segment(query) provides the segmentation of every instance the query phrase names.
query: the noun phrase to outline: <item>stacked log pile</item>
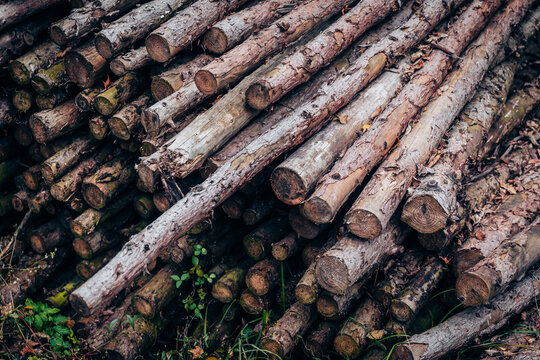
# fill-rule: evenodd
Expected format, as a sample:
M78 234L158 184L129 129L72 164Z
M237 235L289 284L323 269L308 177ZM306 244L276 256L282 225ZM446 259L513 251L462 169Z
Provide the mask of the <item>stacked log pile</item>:
M382 1L378 0L148 0L65 1L21 0L0 4L0 65L4 68L0 98L0 259L1 265L0 306L3 318L17 312L28 297L41 299L71 315L72 326L88 354L124 360L163 355L175 345L177 356L209 359L250 358L245 351L267 358L434 359L461 351L479 339L487 339L519 316L537 320L529 308L540 292L539 260L540 157L540 79L538 70L540 10L533 0ZM44 356L43 345L25 340L25 349ZM10 339L2 348L15 353L22 340ZM511 349L519 356L530 356L530 352ZM494 349L481 356L499 356Z

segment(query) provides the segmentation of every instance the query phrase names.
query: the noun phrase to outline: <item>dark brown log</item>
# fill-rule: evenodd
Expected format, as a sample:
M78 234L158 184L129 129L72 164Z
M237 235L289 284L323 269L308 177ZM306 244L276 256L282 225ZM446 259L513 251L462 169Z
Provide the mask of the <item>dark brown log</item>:
M295 87L309 80L310 76L327 65L369 28L386 17L390 12L398 10L401 3L376 0L364 1L356 5L318 36L292 55L283 60L278 66L260 79L247 90L246 96L247 104L256 109L264 109L276 102Z
M157 75L152 78L151 89L153 98L157 101L164 99L178 90L185 84L190 83L193 79L196 72L201 68L211 62L214 58L208 55L202 54L196 57L192 60L186 63L173 64L170 66L163 72Z
M98 228L88 235L82 238L75 238L73 241L73 247L76 253L83 259L93 259L97 254L114 246L122 241L123 237L113 231L109 231L103 228Z
M326 228L326 224L317 224L311 221L304 216L300 211L298 207L293 207L289 212L289 222L294 231L299 235L304 238L309 239L314 239Z
M230 51L206 66L195 75L195 82L199 90L205 94L214 94L237 80L245 73L254 68L266 58L279 51L297 39L314 26L326 20L351 2L346 0L340 0L328 1L317 0L313 2L305 3L294 9L289 13L266 28L253 35L245 41Z
M272 244L271 245L271 251L272 255L276 260L280 261L284 261L292 256L302 249L304 244L304 240L295 233L291 232L281 240Z
M172 205L173 203L165 192L157 192L153 194L153 198L152 199L154 204L158 211L162 213L169 209Z
M448 313L448 307L444 306L441 302L436 299L432 299L422 310L416 317L405 323L400 322L394 319L389 320L384 327L384 330L387 335L398 335L395 340L398 340L405 335L412 335L424 332L429 329L438 324L443 317Z
M48 64L49 61L55 59L56 55L61 52L60 47L51 41L44 42L22 56L16 59L10 63L8 68L11 76L15 82L21 85L29 84L33 75L42 67Z
M264 259L270 252L272 244L280 240L290 229L287 219L282 217L276 217L265 222L243 238L244 249L248 256L257 261Z
M11 101L7 99L0 99L0 128L3 128L12 123L15 119L15 112L13 109Z
M41 182L42 178L41 171L41 167L39 164L31 167L25 171L23 172L23 176L25 184L29 189L33 191L37 191L39 189ZM16 171L15 171L9 176L15 175Z
M493 20L468 48L458 64L458 69L445 79L440 96L431 102L421 115L411 132L401 139L400 143L380 166L346 215L344 221L351 232L360 237L371 238L381 233L399 204L416 173L417 167L424 164L464 105L471 99L477 86L507 39L513 26L521 20L530 4L512 2L500 13Z
M235 13L218 22L207 31L203 38L202 45L211 52L218 54L222 54L237 45L259 28L264 28L294 8L300 2L296 0L266 0Z
M89 120L89 126L90 132L95 139L100 140L101 140L107 137L109 133L109 128L107 122L107 118L101 115L96 115Z
M540 271L537 270L516 284L505 293L498 296L487 305L469 308L447 319L443 322L427 331L409 338L403 343L397 346L392 355L392 359L420 359L424 360L437 359L449 352L465 345L474 338L490 334L505 325L511 315L522 312L540 292Z
M170 276L179 274L179 268L173 264L166 265L143 286L135 294L133 298L133 305L138 313L148 318L153 318L160 313L164 306L166 306L175 295L177 291L175 284L177 283Z
M48 94L52 89L63 85L67 82L69 78L66 72L63 59L57 61L49 67L38 70L36 74L32 76L31 82L32 86L39 94L44 95Z
M244 211L248 205L248 199L241 193L237 192L229 198L223 202L222 207L223 212L231 219L241 219L242 215Z
M135 211L138 215L144 219L147 219L151 217L155 213L156 209L152 200L149 196L145 195L139 195L141 196L137 196L134 200L134 205Z
M540 258L540 224L538 219L514 237L503 243L488 256L468 270L459 275L456 285L456 290L458 298L467 306L475 306L488 303L489 300L506 289L512 281L523 275L531 265L535 264Z
M364 293L364 289L363 288L364 282L360 281L347 289L344 294L338 295L326 292L322 294L317 298L316 305L318 313L327 319L335 320L344 318L350 311Z
M82 193L85 200L89 205L98 210L105 206L122 190L127 187L130 182L134 179L133 158L129 155L123 154L104 164L92 175L84 180L82 186Z
M77 40L100 27L100 20L112 12L125 10L137 4L138 0L103 0L99 1L90 1L82 7L72 9L69 15L51 25L50 36L55 43L60 45L64 45L68 42Z
M427 302L428 302L441 279L443 274L443 264L436 258L431 257L425 260L420 271L414 277L408 286L402 291L398 297L392 300L390 310L393 317L400 322L410 322Z
M206 31L208 27L217 21L222 16L234 10L247 1L245 0L217 1L204 0L199 1L180 11L173 17L151 33L146 39L146 48L151 58L159 62L165 62L190 45L196 39Z
M3 188L5 186L7 182L12 180L14 176L18 174L22 167L21 163L15 160L6 160L8 161L0 162L0 184ZM27 170L28 171L31 169Z
M28 209L29 208L31 199L34 195L30 192L27 190L20 190L12 196L11 203L13 209L18 212L21 212Z
M342 357L352 359L359 357L359 356L371 337L371 332L380 329L383 323L385 311L383 306L378 302L368 297L366 297L360 304L354 314L346 321L344 326L339 330L338 334L334 340L334 348Z
M78 263L76 267L76 272L82 279L86 280L90 278L102 267L114 256L115 252L112 250L102 255L89 260L84 260Z
M13 129L13 135L16 140L20 145L25 146L30 146L34 141L33 135L28 125L28 118L25 118L25 123L21 124L17 124Z
M88 88L94 85L99 78L107 71L107 63L106 59L99 55L92 41L89 41L78 48L68 52L65 57L65 65L67 73L71 80L79 86L83 88Z
M117 76L122 76L129 72L144 68L146 66L151 64L152 60L149 56L144 46L129 51L121 55L120 55L110 62L109 66L111 71Z
M88 114L89 113L80 112L74 100L70 100L50 110L45 110L35 113L31 116L29 121L32 132L36 141L43 144L57 138L62 135L66 134L79 127L85 124Z
M245 281L245 277L247 270L242 267L236 267L226 271L215 283L212 288L212 296L217 300L224 303L229 303L238 297Z
M0 30L4 30L6 28L23 20L29 16L39 11L63 2L63 0L16 0L14 1L10 1L0 5L0 14L2 14L2 18L0 20Z
M428 173L420 179L420 183L413 191L403 208L402 215L402 220L421 233L432 233L445 227L449 219L456 211L458 189L468 171L468 166L473 165L485 137L502 108L513 80L515 71L517 67L517 63L506 63L499 66L486 76L475 96L462 111L447 137L446 146L436 154L441 157Z
M111 23L97 34L94 41L97 50L100 55L109 60L124 49L128 47L138 40L142 38L149 32L172 16L174 12L187 2L186 0L152 0L136 8L120 18Z
M239 302L243 310L247 313L253 315L258 315L262 314L264 310L268 309L268 308L272 301L272 297L273 293L269 293L259 296L252 293L249 289L245 289L240 296Z
M391 268L383 281L376 286L372 292L375 299L377 300L387 308L390 306L391 302L397 295L403 291L410 281L413 276L420 270L424 256L420 251L410 250L405 252L397 263Z
M280 277L279 263L273 259L266 259L258 262L248 270L246 277L246 283L249 290L256 295L261 296L267 294L271 290L278 285Z
M134 72L130 72L118 79L105 90L95 97L94 104L96 111L103 115L108 116L112 114L122 105L139 93L144 85L144 77L140 74Z
M272 214L277 203L273 197L256 197L250 207L245 210L242 215L242 219L246 225L251 226L258 224Z
M38 192L36 195L31 201L31 208L34 213L40 213L43 209L54 216L55 211L55 207L52 203L53 199L48 189Z
M40 254L43 254L54 249L55 247L63 245L69 242L72 238L66 230L58 222L53 220L46 223L32 230L29 235L29 241L31 246L34 251Z
M316 190L303 205L303 213L314 222L330 222L353 191L364 179L367 175L391 149L393 144L411 119L428 103L430 96L439 86L450 69L453 60L447 53L435 50L424 64L422 68L415 73L410 81L385 109L381 115L372 123L370 128L363 134L333 166L329 172L319 180ZM462 49L477 34L493 9L493 5L486 7L487 13L483 11L478 11L478 6L470 6L460 18L453 25L460 30L464 36L460 37ZM470 14L477 15L470 22Z
M85 89L75 96L75 101L78 107L82 112L87 111L92 111L94 108L94 100L97 95L103 91L103 87L101 86Z
M46 95L37 95L35 99L37 105L39 110L45 110L52 109L68 99L70 96L69 92L64 89L55 89Z
M132 137L132 133L136 128L140 127L142 111L150 102L150 96L143 94L135 100L118 111L113 116L108 119L108 125L113 135L123 140L130 140Z
M535 218L540 206L540 175L537 170L532 169L532 171L523 175L516 179L515 184L520 186L524 190L514 195L507 195L499 205L493 205L484 210L486 215L476 224L470 236L457 251L454 258L454 265L456 273L459 274L470 268L482 260L487 256L503 242L510 238L522 230Z
M305 355L310 358L322 358L326 353L326 351L332 342L339 329L339 325L337 322L321 321L314 329L310 330L309 334L305 337L301 343L302 349Z
M25 113L29 111L32 107L34 100L34 93L31 91L23 89L19 89L14 91L13 95L12 100L13 105L17 111L21 113Z
M368 273L375 264L379 264L389 256L399 251L399 247L408 231L396 221L390 223L388 227L377 237L369 241L362 241L358 239L350 237L343 237L333 246L320 257L315 263L315 274L318 282L323 288L332 293L337 294L343 294L351 286Z
M284 358L295 346L314 320L315 316L312 306L307 306L300 303L301 302L294 303L276 323L268 329L260 343L260 347L268 352L268 357L275 359Z
M149 349L157 339L159 333L163 326L164 319L159 318L150 320L143 317L141 317L134 320L134 326L127 326L114 337L111 340L105 347L103 353L105 358L113 360L131 360L136 359L139 354Z

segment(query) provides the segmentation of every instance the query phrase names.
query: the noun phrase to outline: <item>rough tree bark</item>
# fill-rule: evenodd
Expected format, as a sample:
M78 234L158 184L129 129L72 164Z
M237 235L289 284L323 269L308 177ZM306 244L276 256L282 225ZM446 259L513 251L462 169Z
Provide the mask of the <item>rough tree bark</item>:
M29 84L33 75L42 67L48 64L49 60L54 59L55 57L61 50L59 46L52 42L48 41L42 43L22 56L16 59L9 64L8 69L13 80L20 85L24 85Z
M508 38L512 27L519 23L530 5L530 1L511 1L492 21L469 47L458 64L459 68L451 73L442 86L444 90L438 98L430 102L409 134L401 139L400 143L380 166L344 218L347 228L354 234L363 238L371 238L378 235L386 225L397 208L419 167L422 166L466 103L471 99L477 86Z
M145 107L150 103L151 99L149 95L143 94L133 101L119 110L112 116L108 120L108 125L113 135L122 140L131 140L133 131L140 127L142 112Z
M35 99L36 104L39 110L47 110L52 109L70 98L70 91L63 88L58 88L54 89L46 95L37 95Z
M235 267L226 271L215 283L212 288L212 296L217 300L224 303L230 303L239 296L243 286L245 282L245 277L247 270L244 266L239 267Z
M122 76L129 72L137 70L151 64L152 60L148 54L146 48L143 46L131 50L118 56L111 61L109 65L111 71L117 76Z
M138 313L148 318L155 318L160 312L173 298L177 292L175 281L170 277L173 275L178 275L180 272L179 268L173 264L167 264L142 287L135 294L133 298L133 305Z
M322 358L326 353L326 351L332 342L336 334L339 329L339 324L336 322L325 321L321 321L315 328L311 330L301 343L303 352L307 357L312 358Z
M464 345L474 338L481 337L489 334L504 326L511 316L524 310L540 292L540 270L536 270L515 285L505 293L494 298L489 305L468 308L462 312L447 319L440 324L420 334L414 335L395 348L392 359L415 359L422 360L437 359L447 353Z
M0 14L2 14L0 21L0 31L10 26L19 22L29 16L41 10L63 2L65 0L13 0L0 5Z
M88 235L82 238L75 238L73 241L73 247L76 253L83 259L91 259L101 252L110 248L121 242L124 238L114 231L109 231L102 227L97 229ZM121 225L124 221L118 221L120 222L113 221L112 223Z
M76 49L69 51L65 56L65 65L68 75L72 81L82 88L88 88L94 85L99 78L107 71L107 63L106 59L99 55L92 41L88 41Z
M59 60L52 65L46 68L42 68L38 70L36 74L32 76L31 82L32 86L39 94L44 95L48 94L52 89L64 85L68 80L68 76L66 72L64 62L63 60Z
M50 110L46 110L35 113L30 117L29 124L36 141L42 144L50 141L70 132L75 129L85 124L87 118L90 113L84 112L80 112L74 100L70 100Z
M110 134L106 116L101 115L97 115L92 117L88 122L90 132L95 139L100 140L104 139Z
M141 74L134 72L130 72L118 79L113 84L94 98L94 107L97 112L105 116L108 116L112 114L122 105L139 93L145 84L144 78Z
M290 229L288 221L285 217L276 217L265 222L243 238L244 249L248 256L257 261L264 259L270 252L272 244L280 240Z
M217 21L221 16L235 10L240 6L244 4L247 0L221 0L217 1L205 0L201 0L180 11L173 17L151 33L146 39L146 48L151 58L159 62L165 62L187 47L201 35L206 31L208 27Z
M364 281L359 281L347 289L344 294L338 295L326 292L317 297L316 306L318 313L327 319L335 320L344 318L364 293L363 284L364 286Z

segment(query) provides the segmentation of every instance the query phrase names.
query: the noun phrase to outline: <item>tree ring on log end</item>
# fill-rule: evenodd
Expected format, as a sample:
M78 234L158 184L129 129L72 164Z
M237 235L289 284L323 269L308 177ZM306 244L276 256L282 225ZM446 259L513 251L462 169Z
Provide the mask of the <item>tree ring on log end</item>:
M323 316L327 318L331 318L337 315L338 306L336 302L330 297L326 296L321 296L323 297L318 298L316 303L317 311Z
M461 299L462 303L467 306L476 306L487 303L490 297L491 291L491 284L481 277L473 272L465 272L460 275L456 283L456 292L458 299Z
M276 341L272 339L264 338L261 341L261 348L268 352L267 357L271 359L282 359L283 357L283 349L281 345Z
M413 198L404 205L402 213L402 220L420 233L432 233L442 229L446 226L448 215L436 199L428 195L421 195Z
M171 85L166 81L162 79L159 77L155 77L152 79L151 86L151 92L155 100L158 101L164 99L169 96L175 91Z
M247 278L247 285L250 291L252 291L255 295L259 295L260 296L265 295L270 287L270 284L266 278L263 274L255 273L248 277Z
M18 83L20 85L25 85L31 82L31 75L26 66L22 63L16 60L14 60L9 66L9 71L14 81Z
M130 132L125 123L120 118L116 117L110 117L112 118L108 119L108 124L111 131L116 137L122 140L129 140L131 136Z
M94 44L98 53L103 57L108 60L110 60L113 56L113 50L111 42L104 36L100 34L97 34L94 40Z
M308 286L303 284L298 284L295 289L295 296L302 304L307 305L313 304L317 299L317 291L311 287Z
M482 255L478 249L467 249L460 251L458 251L455 257L455 273L459 275L465 273L465 271L469 269L476 264L482 260Z
M106 204L106 200L105 195L97 185L89 183L91 184L85 184L83 194L84 199L89 205L95 209L99 209L103 208Z
M295 205L299 204L304 200L307 193L306 187L300 176L292 169L280 166L273 171L270 178L270 183L275 194L278 199L288 205Z
M225 285L218 282L216 282L212 288L212 296L216 299L220 299L218 300L225 303L229 303L234 300L232 292L229 287Z
M69 300L70 302L71 307L79 314L84 317L86 317L90 315L90 310L88 306L84 300L80 296L75 293L72 293Z
M258 83L254 83L248 88L246 92L246 100L249 105L253 108L259 110L263 110L270 106L271 102L269 91L265 86Z
M50 30L50 36L51 38L56 44L61 46L66 44L67 41L66 36L61 27L53 25ZM76 26L74 23L72 26Z
M361 238L368 239L372 239L380 235L382 231L382 227L380 222L376 215L366 210L361 209L350 212L346 217L346 224L350 232L357 236Z
M162 38L160 35L154 34L150 34L146 39L146 48L149 55L152 59L158 62L165 62L170 59L171 55L169 45L166 39Z
M203 93L207 95L211 95L217 92L217 81L213 74L209 71L205 70L199 70L195 76L195 82L198 89Z
M410 320L413 316L413 312L409 306L402 301L393 300L391 306L390 310L393 317L397 320L401 322L406 322Z
M137 312L146 317L153 318L155 314L154 315L154 310L150 303L145 299L140 296L136 295L135 296L133 302Z
M358 345L351 336L343 334L339 334L334 341L334 346L337 352L342 356L346 358L355 358L359 356L360 352Z
M35 139L38 143L42 144L46 143L47 137L47 129L39 117L35 114L35 115L31 116L29 122L29 124Z
M45 253L45 250L43 244L42 237L37 234L32 234L29 239L32 249L38 253L41 254Z
M88 259L92 258L93 254L92 250L86 241L80 238L75 238L73 242L73 246L75 251L78 255L84 259Z
M210 51L217 54L223 54L227 49L228 45L228 41L227 37L223 31L219 28L213 27L205 34L203 41L203 46Z
M338 258L331 256L323 256L317 260L315 268L315 276L321 287L334 294L343 294L351 284L349 282L349 275L348 270L344 263Z
M70 79L78 85L84 88L87 88L93 85L94 77L93 65L89 62L81 54L74 52L70 52L65 57L65 67L67 72Z
M333 212L331 208L327 202L322 199L317 197L314 197L307 200L302 206L302 212L306 218L316 223L330 223L334 216Z

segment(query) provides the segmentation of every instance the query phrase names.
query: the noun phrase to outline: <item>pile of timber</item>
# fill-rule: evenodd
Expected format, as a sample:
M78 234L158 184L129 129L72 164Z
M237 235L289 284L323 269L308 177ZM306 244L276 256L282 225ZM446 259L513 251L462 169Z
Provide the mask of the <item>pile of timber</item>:
M540 146L538 44L540 9L534 0L409 1L353 0L78 0L19 0L0 4L0 80L0 260L1 264L0 309L5 316L29 297L43 299L69 313L86 348L107 358L130 360L159 350L171 327L184 337L202 337L201 328L212 336L201 356L210 359L239 356L227 345L241 340L246 326L261 334L253 345L264 358L322 358L330 352L346 359L437 359L491 335L521 314L536 319L528 308L540 294L540 222ZM202 321L181 301L196 295L188 286L177 286L175 278L195 269L211 276ZM534 353L514 348L517 358ZM496 348L483 355L486 359L498 355ZM136 314L135 323L117 321Z

